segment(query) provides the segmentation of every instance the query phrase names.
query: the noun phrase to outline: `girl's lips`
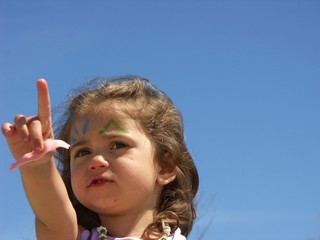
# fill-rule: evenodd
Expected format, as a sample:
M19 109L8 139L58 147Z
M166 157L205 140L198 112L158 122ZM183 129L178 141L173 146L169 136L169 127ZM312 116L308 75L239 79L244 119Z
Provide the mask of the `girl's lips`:
M107 178L99 177L95 178L94 178L89 182L88 187L97 186L101 186L108 183L112 183L113 181Z

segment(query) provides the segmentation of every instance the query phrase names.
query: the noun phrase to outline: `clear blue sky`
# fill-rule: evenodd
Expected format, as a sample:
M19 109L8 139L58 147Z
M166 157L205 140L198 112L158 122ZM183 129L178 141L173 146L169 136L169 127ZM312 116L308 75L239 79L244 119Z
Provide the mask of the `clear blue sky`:
M97 76L111 76L123 74L137 74L148 78L170 96L184 115L187 143L199 169L201 180L198 209L199 218L189 239L194 239L213 240L320 240L320 27L320 1L194 1L189 0L137 1L107 0L83 1L38 1L0 0L0 122L11 121L17 113L36 114L37 108L35 80L43 76L49 83L53 107L64 101L70 90ZM35 239L32 213L23 191L18 171L8 172L9 166L13 161L3 137L0 137L0 239Z

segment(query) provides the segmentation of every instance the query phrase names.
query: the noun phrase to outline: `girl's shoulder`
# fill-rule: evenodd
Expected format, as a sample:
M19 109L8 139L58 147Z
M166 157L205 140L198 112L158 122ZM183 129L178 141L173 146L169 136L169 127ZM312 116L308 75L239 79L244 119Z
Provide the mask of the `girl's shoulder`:
M86 230L82 231L80 235L80 240L99 240L103 239L108 240L141 240L138 238L134 237L116 238L111 237L107 236L104 238L100 238L102 237L98 230L96 229L91 230L93 231ZM182 235L181 234L181 230L178 228L175 232L175 233L169 236L167 240L186 240L186 238Z

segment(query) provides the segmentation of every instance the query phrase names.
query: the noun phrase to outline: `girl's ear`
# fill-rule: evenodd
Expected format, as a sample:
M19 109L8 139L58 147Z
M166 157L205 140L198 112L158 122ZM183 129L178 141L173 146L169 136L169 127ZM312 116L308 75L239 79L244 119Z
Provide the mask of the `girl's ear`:
M177 174L176 167L172 167L170 168L161 168L158 174L157 181L158 184L162 185L166 185L171 182L175 179Z
M174 160L173 162L172 155L168 152L164 154L162 161L164 164L164 166L163 167L159 167L157 180L158 184L162 185L162 186L167 184L173 181L176 177L177 173L177 169L175 165L173 165Z

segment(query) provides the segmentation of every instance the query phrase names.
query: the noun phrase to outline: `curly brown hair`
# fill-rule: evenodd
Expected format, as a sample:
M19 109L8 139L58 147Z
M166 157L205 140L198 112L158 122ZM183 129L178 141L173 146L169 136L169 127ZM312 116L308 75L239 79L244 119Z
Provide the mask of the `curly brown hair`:
M166 94L158 89L147 80L136 76L124 76L110 79L99 78L92 81L94 86L88 88L84 91L79 92L68 102L67 111L66 109L55 127L56 135L60 139L69 142L71 127L76 116L80 113L88 111L94 107L106 102L116 103L120 110L127 114L138 123L155 147L155 156L158 162L161 167L170 167L175 168L177 173L175 180L164 186L159 198L156 211L156 215L153 222L145 229L145 235L149 240L164 233L160 224L164 222L170 225L173 232L179 226L183 235L188 236L192 228L196 215L194 200L199 184L199 178L197 170L191 155L188 150L185 141L182 116L170 99ZM68 191L69 197L77 213L78 223L86 229L90 229L100 226L100 223L98 215L81 204L76 198L71 187L70 164L70 155L69 150L60 149L57 156L59 163L59 169L65 184Z

